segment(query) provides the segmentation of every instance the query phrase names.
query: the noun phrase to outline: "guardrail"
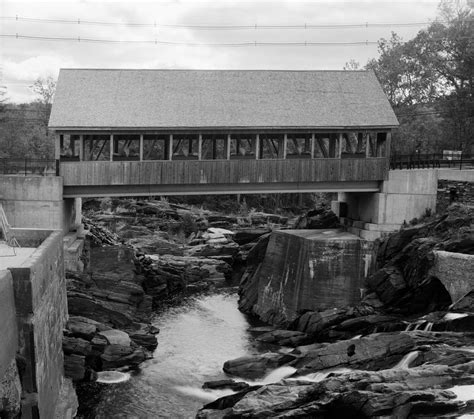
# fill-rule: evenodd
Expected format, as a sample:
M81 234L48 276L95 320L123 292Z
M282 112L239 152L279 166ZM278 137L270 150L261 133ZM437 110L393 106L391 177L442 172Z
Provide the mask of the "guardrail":
M429 168L439 168L443 167L454 168L468 168L474 166L474 156L466 154L461 155L459 159L448 159L441 153L434 153L430 154L395 155L390 157L390 169L406 169Z
M59 176L59 160L49 159L0 159L0 174L24 175L25 176L29 175L46 176Z

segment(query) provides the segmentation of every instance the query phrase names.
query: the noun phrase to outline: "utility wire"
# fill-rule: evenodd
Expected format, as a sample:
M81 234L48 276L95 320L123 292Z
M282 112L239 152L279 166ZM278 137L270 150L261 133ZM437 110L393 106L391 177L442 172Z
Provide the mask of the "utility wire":
M154 44L167 45L198 46L232 47L273 46L350 46L377 45L379 41L360 41L338 42L333 42L329 41L325 42L306 41L292 42L270 42L252 41L228 43L208 43L190 42L168 41L155 39L153 40L132 40L110 39L104 39L81 37L63 37L45 36L23 35L17 33L15 34L0 34L1 38L47 41L63 41L89 43L118 44L122 43L127 44L146 44L150 45ZM471 37L459 37L456 39L474 39ZM432 40L444 40L442 38Z
M363 41L333 42L329 41L325 42L306 41L292 42L272 42L250 41L240 42L218 43L181 42L177 41L169 41L156 39L152 40L133 40L111 39L104 39L81 37L80 36L74 37L37 36L33 35L22 35L17 33L15 34L0 34L1 38L19 39L26 40L51 41L61 41L85 43L120 44L146 44L150 45L155 44L159 45L192 46L233 47L243 47L294 46L300 47L327 46L360 46L377 45L379 41L371 41L367 40ZM474 39L473 37L467 36L465 37L459 37L456 39ZM445 38L433 38L434 41L440 41Z
M35 23L50 24L63 24L84 25L107 26L151 27L156 28L192 29L199 30L253 30L282 29L286 30L305 29L328 29L351 28L388 27L418 27L428 25L434 22L397 22L375 23L363 22L365 23L341 24L310 24L306 23L291 25L269 25L263 24L233 25L198 25L176 24L165 24L157 22L150 23L140 22L117 22L99 21L83 20L79 18L75 19L56 19L34 18L15 16L0 16L0 20ZM435 21L442 23L448 23L443 21Z
M269 46L346 46L350 45L354 46L363 45L377 45L379 41L368 41L334 42L315 42L311 41L291 42L268 42L252 41L229 43L207 43L187 42L167 41L155 39L156 40L132 40L110 39L102 39L82 37L62 37L44 36L22 35L18 34L0 34L1 38L32 40L47 41L64 41L86 43L121 44L146 44L150 45L154 44L167 45L196 46L233 47L246 47Z

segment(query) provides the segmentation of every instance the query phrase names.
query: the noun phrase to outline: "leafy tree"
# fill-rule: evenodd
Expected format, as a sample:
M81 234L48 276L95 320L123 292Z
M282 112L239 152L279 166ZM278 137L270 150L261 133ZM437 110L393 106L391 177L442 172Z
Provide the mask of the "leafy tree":
M474 66L474 24L471 7L462 6L459 2L455 3L444 1L440 5L440 20L435 21L425 29L419 31L415 38L405 42L394 32L390 39L380 39L378 47L379 57L368 62L365 68L374 70L400 121L401 125L399 132L394 138L393 145L398 152L406 152L417 148L425 152L439 151L443 148L462 149L468 152L472 151L474 131L473 122L474 113L473 90Z

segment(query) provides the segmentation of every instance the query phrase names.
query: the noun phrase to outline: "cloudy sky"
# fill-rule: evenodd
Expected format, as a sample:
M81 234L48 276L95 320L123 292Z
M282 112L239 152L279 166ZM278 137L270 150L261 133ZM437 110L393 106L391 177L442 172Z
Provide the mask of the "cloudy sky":
M29 87L37 77L57 76L60 68L182 68L205 69L340 69L352 58L364 65L369 58L377 57L377 46L373 43L395 31L406 40L414 36L426 23L434 20L438 14L438 0L306 1L227 0L205 1L196 0L112 1L86 0L36 1L0 0L0 57L2 69L2 84L7 87L8 97L11 102L33 101L34 97ZM21 37L45 37L49 40L27 39ZM307 46L283 44L307 42Z

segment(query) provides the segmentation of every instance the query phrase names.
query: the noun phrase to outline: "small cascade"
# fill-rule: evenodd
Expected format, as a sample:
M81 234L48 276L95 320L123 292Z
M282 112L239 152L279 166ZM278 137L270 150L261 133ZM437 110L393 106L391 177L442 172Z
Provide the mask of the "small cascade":
M417 351L413 351L408 353L400 360L400 362L396 365L391 369L407 369L409 368L411 363L418 357L419 352Z
M296 372L296 368L289 366L282 366L272 371L268 374L261 380L257 381L246 381L251 385L264 385L273 383L281 381L281 380L290 376Z
M427 322L424 328L424 331L428 332L431 331L434 324L433 322Z
M190 397L191 398L200 400L204 402L211 402L221 397L222 397L237 393L235 391L228 389L221 389L205 390L201 388L190 386L174 386L175 390L182 394Z
M354 370L346 368L333 368L329 369L312 373L303 376L293 377L295 378L290 378L290 380L297 380L315 382L319 382L327 378L330 374L334 373L339 374L344 374L349 373L354 371Z

